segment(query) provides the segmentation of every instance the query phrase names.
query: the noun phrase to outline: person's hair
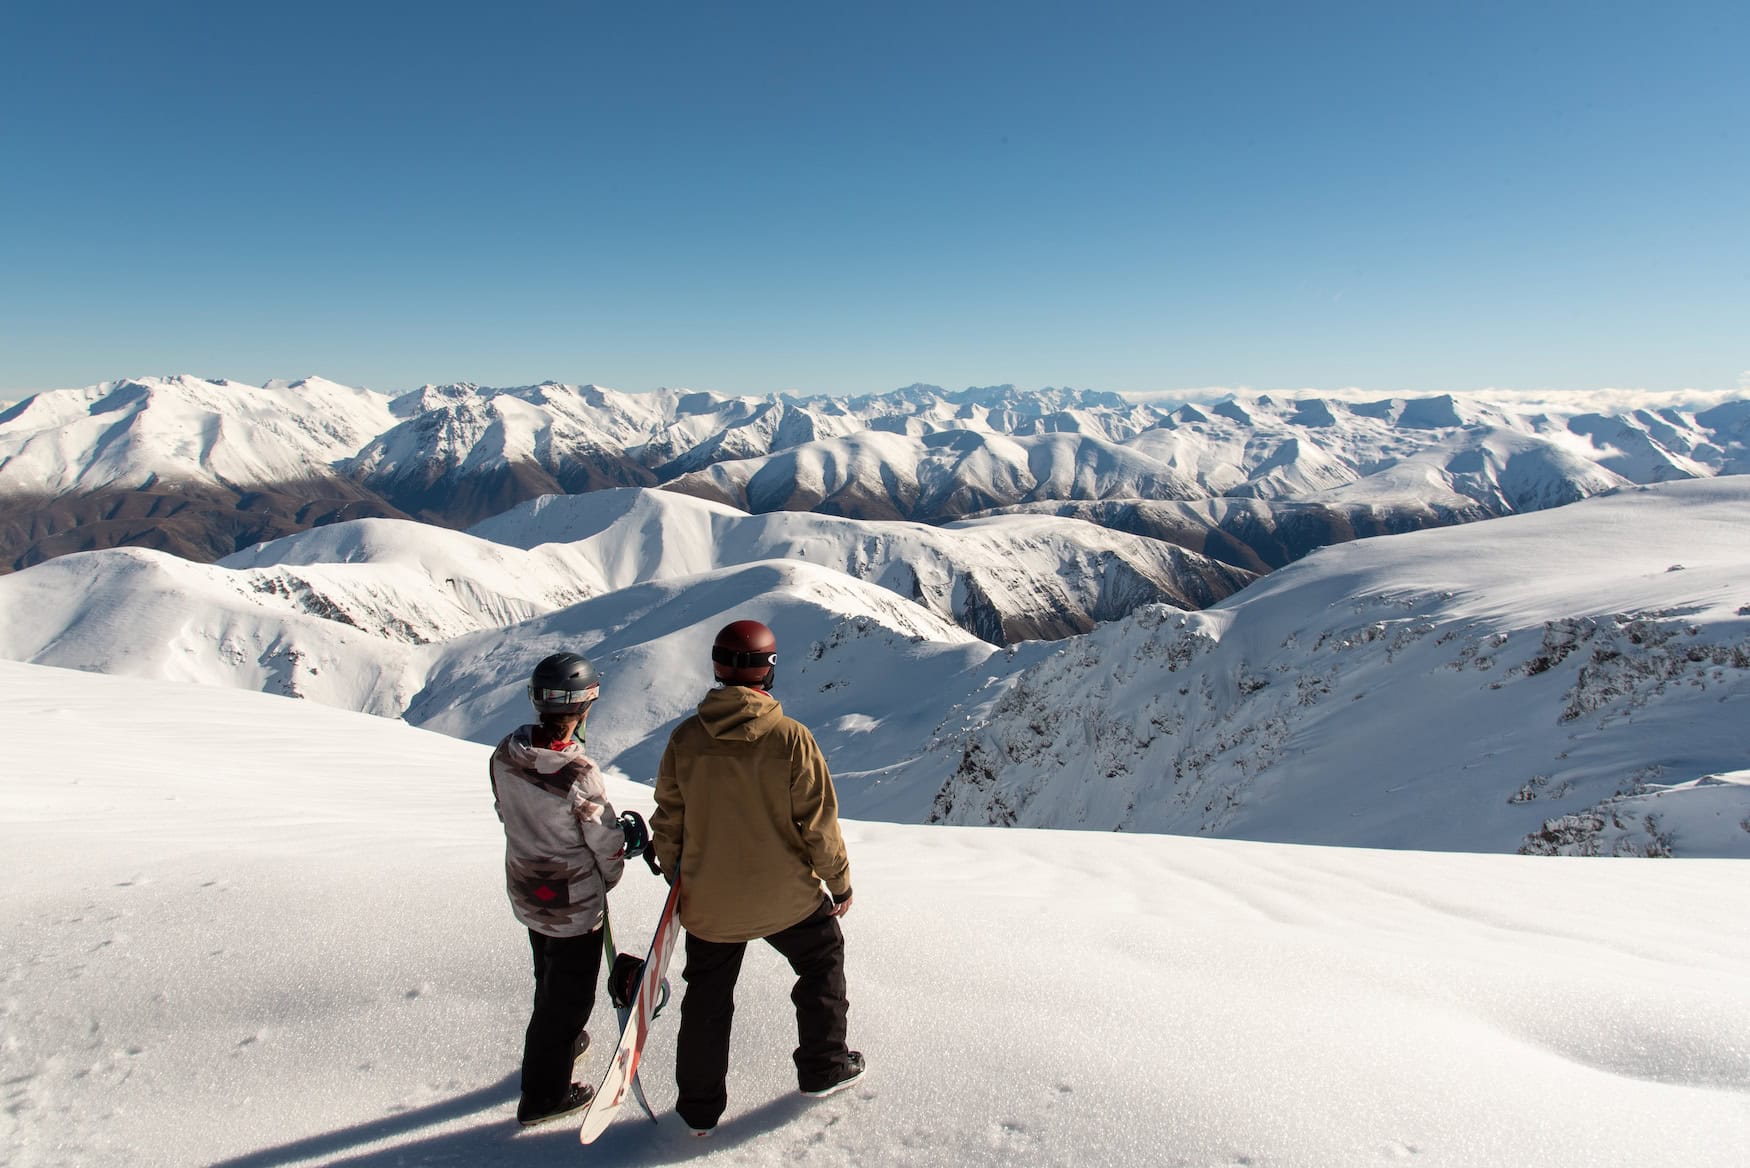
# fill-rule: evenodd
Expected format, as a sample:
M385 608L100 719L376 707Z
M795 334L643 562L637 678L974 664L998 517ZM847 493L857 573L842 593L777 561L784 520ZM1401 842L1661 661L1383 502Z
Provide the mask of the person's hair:
M582 739L583 713L539 712L534 737L536 746L548 746L568 740L575 734L577 738ZM574 727L565 727L566 722L575 722Z

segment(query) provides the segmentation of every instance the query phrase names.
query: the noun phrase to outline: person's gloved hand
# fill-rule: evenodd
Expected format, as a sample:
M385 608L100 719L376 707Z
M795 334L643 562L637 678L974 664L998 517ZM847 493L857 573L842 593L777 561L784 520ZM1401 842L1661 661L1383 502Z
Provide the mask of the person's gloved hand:
M625 838L625 853L628 858L643 855L651 842L649 830L642 816L633 811L627 811L620 814L617 823Z

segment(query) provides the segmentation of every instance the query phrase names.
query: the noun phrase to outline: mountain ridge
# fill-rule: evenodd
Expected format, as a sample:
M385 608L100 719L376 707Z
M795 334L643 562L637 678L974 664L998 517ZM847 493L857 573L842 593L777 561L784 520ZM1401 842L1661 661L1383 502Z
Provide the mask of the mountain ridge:
M1058 503L1252 498L1273 507L1304 503L1392 507L1398 528L1428 516L1450 523L1555 506L1631 484L1745 472L1750 466L1750 400L1682 410L1650 402L1620 411L1529 409L1453 394L1352 401L1335 396L1256 394L1173 408L1092 390L913 387L863 396L728 395L679 388L639 393L550 381L528 386L431 385L393 396L313 378L256 386L177 375L35 394L0 414L0 566L15 569L69 551L138 543L214 560L259 540L346 517L381 514L462 528L544 494L658 485L754 511L814 510L851 517L942 523L990 510ZM137 491L182 497L174 539L143 522L110 523ZM52 531L35 517L53 510Z

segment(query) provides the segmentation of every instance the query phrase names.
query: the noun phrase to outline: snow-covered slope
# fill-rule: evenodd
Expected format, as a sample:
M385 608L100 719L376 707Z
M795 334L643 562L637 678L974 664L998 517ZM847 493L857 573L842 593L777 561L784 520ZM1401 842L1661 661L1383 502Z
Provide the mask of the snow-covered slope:
M160 631L143 626L99 647L83 643L78 608L100 592L110 608L123 603L128 589L155 590L172 611L206 597L209 584L230 604L240 597L254 610L319 617L395 641L431 642L510 625L616 589L768 559L790 559L821 564L890 590L995 643L1070 635L1152 602L1199 608L1235 591L1252 577L1178 548L1070 519L1012 517L940 529L917 524L869 524L806 514L754 516L671 493L633 488L539 499L465 533L404 521L380 519L333 524L238 552L211 568L130 550L114 550L46 564L0 581L0 598L13 597L10 624L0 617L0 654L64 666L155 655ZM184 599L174 592L185 581L203 581Z
M667 417L664 398L642 399L593 386L573 387L549 383L515 390L483 391L474 385L429 386L394 400L394 413L404 419L340 464L341 472L373 489L403 511L423 519L459 527L541 494L655 483L655 476L627 451Z
M107 382L90 388L37 394L0 414L0 480L7 492L49 495L135 487L163 480L236 486L280 484L329 475L331 465L395 423L387 396L315 378L257 386L179 376Z
M1634 482L1710 476L1730 462L1705 424L1675 411L1657 427L1585 415L1566 423L1450 396L1360 403L1306 399L1281 400L1262 395L1159 415L1144 429L1066 421L1060 429L1034 424L1005 430L992 426L990 412L967 417L956 430L913 428L837 437L716 466L676 478L669 487L754 510L807 509L868 518L902 517L935 521L986 509L1057 500L1251 498L1361 503L1497 515L1556 506ZM1632 458L1609 443L1632 434Z
M599 568L605 590L765 559L790 559L819 564L892 590L993 643L1060 637L1118 617L1145 603L1162 602L1185 608L1201 608L1244 587L1252 575L1154 539L1140 538L1070 519L1036 516L970 521L939 528L915 523L862 522L792 511L751 516L737 509L663 491L626 490L543 497L470 528L470 533L514 546L574 555Z
M1023 538L1033 519L1011 516L937 530L794 515L751 516L657 491L608 492L532 505L483 527L509 543L390 520L333 525L207 567L136 549L67 557L0 579L0 655L41 663L297 694L486 742L522 707L522 684L535 660L562 647L598 657L610 687L591 729L601 755L648 779L668 728L707 686L706 647L718 626L743 616L764 619L780 632L782 696L830 749L856 813L894 819L1203 833L1273 840L1430 848L1750 855L1745 706L1750 690L1750 479L1727 478L1636 489L1552 512L1325 548L1200 615L1151 606L1087 635L1000 651L909 596L905 581L978 581L985 596L1023 596L1028 583L1121 566Z
M285 583L271 588L294 598L308 594L313 600L304 610L383 633L424 642L444 640L483 629L504 627L610 590L601 571L587 555L559 545L525 550L440 527L402 520L363 520L334 524L254 546L219 561L213 573L246 572Z
M907 786L924 786L918 771L945 771L931 816L941 822L1116 828L1359 845L1496 850L1750 856L1750 480L1731 478L1640 488L1552 512L1324 548L1203 614L1147 610L1074 641L1017 679L985 721L907 767Z
M1055 434L1013 436L968 429L912 437L875 431L809 443L761 457L723 463L674 479L668 488L757 511L816 510L858 518L948 519L1007 504L1066 498L1198 498L1204 493L1169 467L1128 448L1085 435Z
M232 687L308 698L325 704L392 717L399 715L422 684L418 628L406 616L429 624L441 599L420 581L377 573L348 580L345 567L298 575L277 571L228 571L145 549L124 548L67 556L0 578L0 657L88 671Z
M424 687L404 716L417 725L481 742L494 741L507 725L527 716L526 680L538 660L560 650L583 652L603 674L603 694L587 730L592 748L639 780L652 781L671 725L692 711L712 685L708 650L716 631L735 618L763 620L780 636L778 692L788 711L808 725L845 779L840 793L857 814L894 814L894 808L917 809L930 792L859 772L895 768L942 730L945 717L990 701L993 677L1043 658L1049 646L1037 642L1008 652L998 649L883 589L813 564L774 560L633 586L505 630L461 638L438 649Z
M527 941L508 911L482 747L307 702L0 662L0 855L7 857L0 971L0 1145L11 1168L116 1168L451 1164L480 1168L678 1163L965 1166L1266 1164L1281 1168L1409 1162L1429 1168L1737 1168L1750 1141L1750 933L1742 927L1742 861L1636 864L1310 848L1180 838L1109 836L846 823L858 899L845 924L850 962L851 1036L872 1067L860 1088L817 1103L794 1094L789 971L761 945L750 949L738 996L729 1111L711 1142L694 1141L673 1114L674 1007L656 1022L643 1073L660 1125L622 1116L583 1156L572 1125L517 1132L515 1070L528 1001ZM636 865L612 896L617 935L637 940L653 921L664 887ZM614 1023L601 1004L579 1078L599 1077ZM648 811L648 791L612 778L617 805Z
M995 515L1055 515L1082 519L1112 530L1127 532L1166 542L1260 575L1286 565L1320 547L1379 535L1396 534L1488 518L1491 514L1473 501L1453 497L1450 501L1346 502L1326 497L1318 501L1215 498L1187 501L1124 500L1047 502L1018 505L985 513Z
M394 421L387 397L314 378L256 386L186 377L128 380L35 395L0 413L0 572L62 555L111 546L153 547L205 561L240 546L331 521L399 513L379 497L338 473L334 464Z
M765 619L781 633L784 696L849 770L892 767L939 731L951 711L977 708L995 676L1044 657L1047 642L1002 651L894 592L829 568L790 560L757 561L688 575L656 563L652 580L621 588L594 587L605 575L577 545L544 545L528 551L407 522L335 525L256 550L228 566L199 565L136 548L64 557L0 579L0 656L39 664L259 690L394 717L484 743L526 712L525 683L536 661L563 648L595 657L610 691L590 724L598 754L649 780L670 724L696 704L710 684L709 645L717 629L735 618ZM931 793L872 780L846 788L863 808L891 808L899 799L914 818ZM298 563L319 550L332 562ZM679 498L663 506L697 507Z

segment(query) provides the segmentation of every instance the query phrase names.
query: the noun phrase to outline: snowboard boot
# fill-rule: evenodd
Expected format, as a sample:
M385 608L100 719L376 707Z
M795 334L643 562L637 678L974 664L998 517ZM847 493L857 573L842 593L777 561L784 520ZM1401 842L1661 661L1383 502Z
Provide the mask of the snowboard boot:
M586 1052L590 1045L590 1036L587 1030L579 1031L579 1033L572 1046L572 1057L574 1064Z
M803 1088L802 1093L807 1096L817 1098L829 1096L847 1088L860 1079L865 1070L865 1059L860 1051L848 1051L846 1058L846 1066L840 1078L833 1082L817 1088Z
M517 1119L520 1125L528 1127L554 1120L576 1112L588 1105L594 1094L594 1089L586 1085L573 1082L566 1094L557 1102L544 1106L536 1104L525 1098L518 1104Z

